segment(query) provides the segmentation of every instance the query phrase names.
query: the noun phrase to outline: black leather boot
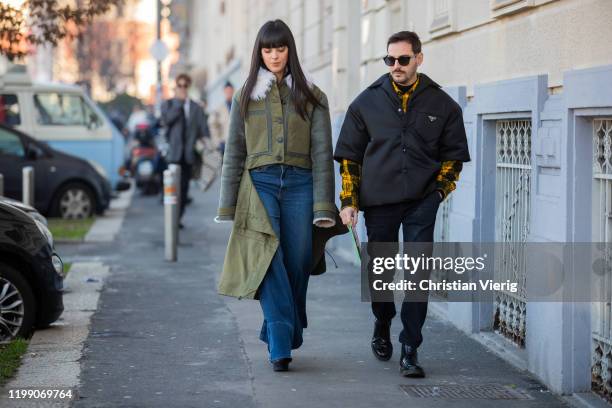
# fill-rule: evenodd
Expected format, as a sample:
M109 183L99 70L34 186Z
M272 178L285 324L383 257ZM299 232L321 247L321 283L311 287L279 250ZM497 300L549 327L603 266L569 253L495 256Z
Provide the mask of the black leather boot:
M293 360L290 358L280 358L282 359L272 361L273 369L273 371L278 372L284 372L289 370L289 363Z
M393 351L393 347L390 338L390 322L382 322L377 320L375 323L374 331L371 343L372 350L377 359L383 361L387 361L391 358Z
M402 376L406 377L417 378L421 378L425 377L425 373L422 367L418 364L417 349L403 343L400 363L400 372Z

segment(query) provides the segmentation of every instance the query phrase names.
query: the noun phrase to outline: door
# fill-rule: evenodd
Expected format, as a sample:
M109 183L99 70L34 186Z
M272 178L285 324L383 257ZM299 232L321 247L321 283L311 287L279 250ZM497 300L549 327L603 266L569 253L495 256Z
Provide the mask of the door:
M22 200L22 168L25 162L25 150L20 136L5 128L0 127L0 174L2 174L4 182L4 195L17 200Z

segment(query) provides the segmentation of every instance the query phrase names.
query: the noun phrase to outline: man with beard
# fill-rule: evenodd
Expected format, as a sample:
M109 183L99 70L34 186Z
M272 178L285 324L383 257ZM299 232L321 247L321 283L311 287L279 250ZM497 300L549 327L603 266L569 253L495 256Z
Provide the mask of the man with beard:
M339 162L342 177L341 206L341 218L345 224L357 225L358 210L363 210L369 242L397 243L400 225L402 229L404 242L432 242L436 215L440 203L454 190L463 162L470 161L461 107L430 78L417 70L424 60L419 37L415 32L403 31L392 35L388 41L384 61L390 72L383 75L359 95L349 106L334 153L334 158ZM417 350L423 340L421 332L427 313L427 297L423 300L403 302L401 310L402 329L399 338L402 347L400 363L400 373L407 377L424 377L425 373L417 358ZM382 301L372 298L372 310L376 320L371 345L374 356L384 361L391 359L393 349L390 337L390 324L396 313L394 301ZM384 276L385 281L392 281L394 270Z

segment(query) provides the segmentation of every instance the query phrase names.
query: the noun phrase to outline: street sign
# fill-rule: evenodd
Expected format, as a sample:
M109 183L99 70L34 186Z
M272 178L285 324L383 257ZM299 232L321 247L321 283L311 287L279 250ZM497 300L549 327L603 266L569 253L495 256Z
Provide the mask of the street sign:
M154 59L159 62L163 61L168 55L168 48L165 43L161 40L156 40L150 48L150 52Z

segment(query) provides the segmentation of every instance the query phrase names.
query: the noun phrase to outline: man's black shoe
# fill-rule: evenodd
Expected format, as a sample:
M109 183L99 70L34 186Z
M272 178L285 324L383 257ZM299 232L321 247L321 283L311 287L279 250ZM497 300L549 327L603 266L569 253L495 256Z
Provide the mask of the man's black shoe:
M384 361L388 361L391 357L393 352L393 348L390 337L390 322L382 322L377 320L375 323L374 331L371 343L371 347L373 352L377 359Z
M417 354L417 349L403 343L400 364L400 372L402 376L406 377L417 378L421 378L425 377L425 373L422 367L419 366Z
M189 197L187 197L186 201L186 205L190 205L193 201L193 199L190 195Z
M278 360L272 361L273 369L275 372L279 372L288 371L289 369L289 363L293 360L290 358L283 358Z

